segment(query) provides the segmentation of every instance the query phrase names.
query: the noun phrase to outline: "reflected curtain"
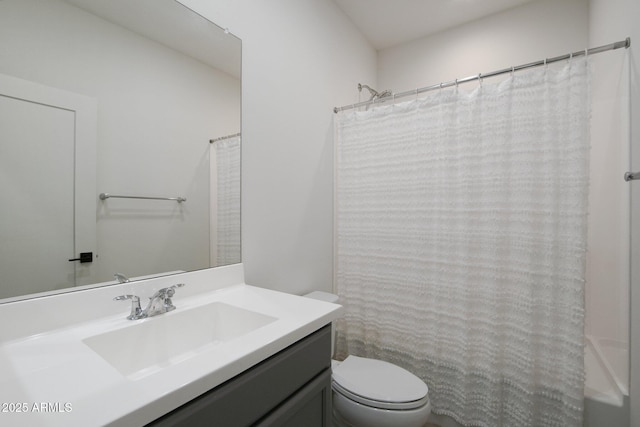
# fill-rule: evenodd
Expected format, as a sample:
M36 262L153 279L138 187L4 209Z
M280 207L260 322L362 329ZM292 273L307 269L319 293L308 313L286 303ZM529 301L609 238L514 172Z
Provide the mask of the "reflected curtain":
M215 142L217 169L217 265L227 265L241 262L241 235L240 231L241 223L240 212L241 166L241 135Z
M516 74L499 83L482 82L472 93L456 88L431 92L427 97L400 104L338 114L335 119L336 153L335 288L347 313L337 323L337 358L351 354L388 360L409 370L427 382L434 412L450 416L467 426L582 426L584 367L584 292L587 227L589 123L589 77L587 60L573 60L562 69L542 68Z

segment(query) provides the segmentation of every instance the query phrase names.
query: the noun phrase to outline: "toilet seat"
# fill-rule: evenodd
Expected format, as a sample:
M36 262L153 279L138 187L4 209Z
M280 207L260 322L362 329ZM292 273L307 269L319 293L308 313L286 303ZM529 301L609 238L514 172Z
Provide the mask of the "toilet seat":
M419 408L428 403L428 386L415 375L400 367L384 361L353 356L348 356L344 361L334 366L333 371L333 381L332 385L335 392L339 393L351 400L370 407L393 410L406 410Z

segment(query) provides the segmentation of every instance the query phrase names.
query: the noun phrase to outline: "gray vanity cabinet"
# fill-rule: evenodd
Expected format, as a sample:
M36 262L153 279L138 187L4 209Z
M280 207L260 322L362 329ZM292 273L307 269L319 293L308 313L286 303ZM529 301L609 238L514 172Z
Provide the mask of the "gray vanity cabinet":
M269 427L325 427L331 425L331 332L330 325L326 326L251 368L149 424L148 427L189 427L193 426L220 427L252 426Z

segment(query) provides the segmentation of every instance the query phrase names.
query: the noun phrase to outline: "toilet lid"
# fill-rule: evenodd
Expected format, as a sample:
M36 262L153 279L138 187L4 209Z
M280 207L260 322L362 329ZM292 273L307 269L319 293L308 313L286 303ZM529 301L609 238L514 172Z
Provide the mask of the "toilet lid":
M334 389L363 404L380 408L397 409L412 409L426 404L428 389L427 385L415 375L400 367L384 361L353 356L349 356L333 370Z

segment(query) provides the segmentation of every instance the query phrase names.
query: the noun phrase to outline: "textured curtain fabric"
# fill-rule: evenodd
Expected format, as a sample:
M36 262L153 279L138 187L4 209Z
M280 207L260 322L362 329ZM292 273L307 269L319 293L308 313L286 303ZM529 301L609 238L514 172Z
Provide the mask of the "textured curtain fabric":
M240 206L240 182L241 170L240 166L241 136L215 142L217 163L217 265L227 265L241 262Z
M466 426L582 426L584 370L584 284L586 259L589 134L589 76L587 60L573 60L562 69L542 68L517 74L498 84L483 83L470 94L458 89L434 91L427 98L361 112L344 112L336 115L336 187L335 286L347 313L337 323L337 358L351 354L388 360L409 370L427 382L434 413L449 415Z

